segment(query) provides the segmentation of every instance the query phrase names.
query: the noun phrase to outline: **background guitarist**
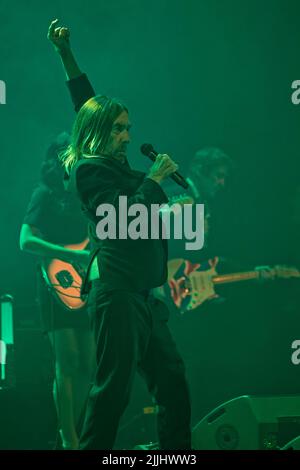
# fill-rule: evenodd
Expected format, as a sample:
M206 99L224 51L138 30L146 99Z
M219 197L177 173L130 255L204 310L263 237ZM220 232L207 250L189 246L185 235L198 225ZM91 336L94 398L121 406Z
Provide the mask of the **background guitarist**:
M215 254L210 242L214 234L214 202L217 196L226 186L229 177L233 167L233 163L230 157L222 150L216 147L207 147L197 151L191 160L186 178L189 184L189 188L185 194L178 194L178 187L169 179L164 188L169 198L169 206L176 202L183 204L189 204L204 203L205 207L205 242L202 251L185 250L185 239L170 239L169 244L168 281L172 281L174 277L178 278L180 270L185 264L185 259L189 264L189 271L200 268L205 270L211 268L209 259L214 257ZM162 290L156 289L156 295L160 297L165 295Z
M63 245L78 244L87 238L87 225L81 214L77 199L64 189L62 168L58 159L58 154L68 143L69 137L67 133L61 133L48 149L45 160L41 169L41 181L33 192L23 223L20 236L20 246L22 250L39 256L39 262L37 268L37 290L43 330L48 334L55 356L55 377L53 391L60 429L63 449L76 449L78 445L78 436L75 428L84 406L92 375L94 354L94 347L86 307L73 311L69 310L55 298L54 292L50 292L41 273L41 260L47 260L56 259L85 266L89 255L88 251L65 248Z
M178 202L189 203L204 203L205 207L205 242L202 251L185 250L185 240L174 239L169 241L168 282L170 289L169 294L175 304L179 307L180 301L180 297L185 298L185 295L180 287L182 279L195 271L205 271L207 274L207 281L209 281L210 272L215 274L224 272L241 271L234 261L223 258L215 257L216 252L215 241L218 236L214 222L215 216L215 211L218 205L221 192L226 188L234 167L232 159L222 150L216 147L207 147L197 151L191 161L188 170L187 180L189 184L189 189L185 195L180 195ZM212 289L213 285L211 282L206 282L202 287L203 298L210 299L215 298L219 298ZM270 279L273 275L270 269L265 266L255 268L255 271L259 274L258 279ZM176 202L176 187L173 192L169 182L169 187L166 191L168 195L173 193L174 195L172 202ZM166 295L164 291L162 295ZM182 295L178 295L180 291Z

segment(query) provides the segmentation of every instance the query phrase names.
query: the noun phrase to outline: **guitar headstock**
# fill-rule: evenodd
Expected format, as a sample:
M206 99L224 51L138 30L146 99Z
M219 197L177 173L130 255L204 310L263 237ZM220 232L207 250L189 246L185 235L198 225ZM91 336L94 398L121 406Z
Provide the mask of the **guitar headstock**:
M300 276L300 272L297 268L289 266L283 265L278 265L274 267L275 274L277 278L284 279L295 278L299 278Z

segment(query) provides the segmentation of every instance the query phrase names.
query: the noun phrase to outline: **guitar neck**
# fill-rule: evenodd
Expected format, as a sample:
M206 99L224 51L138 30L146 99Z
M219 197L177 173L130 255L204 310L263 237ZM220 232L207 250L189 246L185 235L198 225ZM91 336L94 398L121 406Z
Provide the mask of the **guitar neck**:
M247 272L243 272L233 273L222 275L218 275L213 277L212 280L214 284L223 284L230 283L239 282L258 279L260 276L259 272L255 271L249 271Z
M234 273L222 275L217 275L212 277L212 282L215 284L222 284L238 282L259 279L262 273L258 270L251 271ZM299 270L295 268L285 267L284 266L280 267L278 266L277 268L269 269L267 271L269 279L281 279L300 278L300 274Z

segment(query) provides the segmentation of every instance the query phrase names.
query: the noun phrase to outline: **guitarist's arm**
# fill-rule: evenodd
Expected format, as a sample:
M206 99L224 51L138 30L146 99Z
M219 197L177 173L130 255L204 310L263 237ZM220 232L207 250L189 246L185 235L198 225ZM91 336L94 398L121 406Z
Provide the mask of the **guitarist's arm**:
M79 67L72 51L69 39L70 33L68 28L64 27L58 27L58 20L56 20L51 22L48 32L48 38L61 58L62 62L68 81L67 83L76 112L78 112L82 105L89 99L96 95L86 75L82 73Z
M85 250L74 250L62 247L62 246L48 242L42 238L39 230L37 227L27 224L23 224L21 228L20 237L20 250L39 256L54 259L59 259L66 262L71 263L79 263L82 265L86 265L88 261L89 257L89 252Z

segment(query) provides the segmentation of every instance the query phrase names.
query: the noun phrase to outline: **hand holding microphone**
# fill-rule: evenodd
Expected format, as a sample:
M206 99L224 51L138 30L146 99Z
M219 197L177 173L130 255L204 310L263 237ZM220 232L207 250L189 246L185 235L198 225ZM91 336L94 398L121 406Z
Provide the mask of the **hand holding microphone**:
M169 155L165 154L159 154L156 152L151 144L143 144L141 147L141 152L145 155L149 157L154 163L150 169L149 174L146 176L160 184L162 181L168 177L170 177L178 184L182 186L186 189L190 186L188 184L185 180L177 171L178 165L173 161Z
M156 158L154 163L150 169L149 173L148 173L147 177L155 181L160 184L162 181L168 177L178 169L178 165L173 161L169 155L165 154L158 154Z

